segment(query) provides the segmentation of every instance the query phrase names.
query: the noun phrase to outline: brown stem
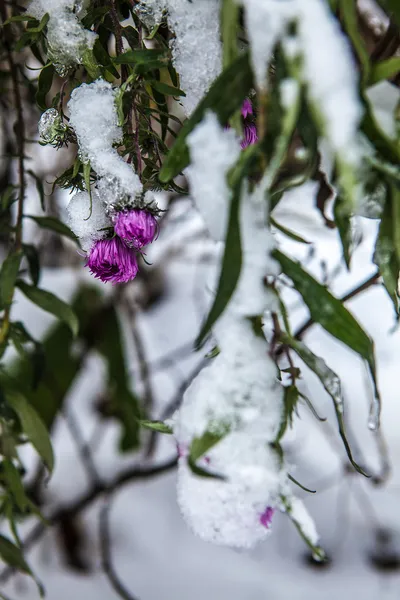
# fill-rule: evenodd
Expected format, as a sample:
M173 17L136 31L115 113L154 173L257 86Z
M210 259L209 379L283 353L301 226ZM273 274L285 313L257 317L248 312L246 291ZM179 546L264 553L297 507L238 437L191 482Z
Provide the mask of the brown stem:
M18 77L18 68L14 61L12 50L12 34L11 23L3 29L3 37L12 84L12 89L17 118L15 128L15 132L18 161L18 169L19 189L17 213L17 218L15 228L15 251L20 251L22 247L22 235L23 209L25 193L24 147L25 133L25 126L23 116L23 110ZM10 324L10 313L12 302L12 298L10 304L5 308L2 326L0 332L0 345L7 336ZM5 2L0 0L0 11L3 24L7 19L7 12Z

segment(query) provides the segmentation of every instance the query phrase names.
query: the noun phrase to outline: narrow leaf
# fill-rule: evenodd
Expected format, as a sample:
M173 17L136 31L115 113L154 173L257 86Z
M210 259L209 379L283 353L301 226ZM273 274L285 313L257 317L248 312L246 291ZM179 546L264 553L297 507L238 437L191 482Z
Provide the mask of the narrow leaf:
M346 450L349 459L354 468L361 474L369 477L361 467L354 461L349 443L346 436L343 416L344 410L344 405L340 380L337 374L329 368L323 360L315 355L305 344L288 336L284 336L283 341L294 350L307 366L311 370L315 373L325 390L332 399L338 424L339 432Z
M49 216L43 216L25 215L25 217L34 220L40 227L51 230L72 240L77 243L77 239L75 235L68 226L55 217Z
M27 574L31 574L31 570L25 560L21 550L7 538L0 534L0 558L8 565L18 570Z
M161 421L140 420L140 425L148 429L162 433L168 434L172 434L173 432L172 428Z
M15 284L18 274L22 257L22 252L19 251L9 255L4 261L1 267L0 274L0 307L4 307L9 306L12 301Z
M227 428L225 431L216 433L207 431L199 438L194 438L192 441L189 454L192 461L195 462L202 456L211 448L221 441L228 432Z
M389 80L391 79L400 73L400 57L398 56L396 57L392 57L374 64L371 71L368 83L371 86L383 80Z
M223 312L228 304L233 294L240 276L242 261L242 255L240 231L239 214L241 190L241 186L237 184L231 203L226 241L217 291L213 304L195 343L196 349L200 348L211 329Z
M18 416L21 423L22 430L43 460L50 472L52 472L54 465L54 458L52 446L48 432L42 420L36 411L28 402L23 395L15 391L7 391L6 396L9 404Z
M27 284L22 281L18 281L17 286L28 299L35 304L47 312L49 312L68 325L71 330L73 335L76 336L78 332L79 323L77 318L70 306L50 292Z
M35 246L28 244L22 244L22 250L25 256L28 263L29 272L33 285L37 286L39 282L40 276L40 266L39 255L37 250Z
M55 70L52 63L50 62L42 68L38 80L38 86L35 99L37 104L42 111L47 109L46 101L46 97L50 90L52 86L53 78Z

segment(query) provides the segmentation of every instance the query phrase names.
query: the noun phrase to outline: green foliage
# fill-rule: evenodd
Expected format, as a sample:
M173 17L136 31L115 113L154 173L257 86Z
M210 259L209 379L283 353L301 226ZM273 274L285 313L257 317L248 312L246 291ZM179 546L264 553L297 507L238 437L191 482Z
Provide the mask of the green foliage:
M359 196L380 192L382 212L374 259L399 319L400 227L400 155L399 132L392 139L381 129L366 94L367 88L381 81L393 81L400 73L400 58L390 55L372 59L359 24L356 0L330 0L329 7L339 16L342 30L348 38L358 64L359 97L365 109L360 132L374 151L366 155L359 170L337 153L331 177L321 172L320 142L326 134L320 108L309 96L300 60L286 55L284 44L276 43L266 91L255 90L249 51L240 49L247 44L241 9L235 0L221 1L221 30L223 46L223 70L188 120L182 125L173 108L184 95L167 41L172 35L164 21L147 34L130 2L116 1L118 25L108 6L90 3L81 24L99 35L92 50L83 50L80 64L70 65L60 75L47 39L49 14L38 21L25 13L12 15L4 24L5 38L16 58L17 80L24 102L22 114L54 107L59 113L60 130L50 143L56 148L70 144L75 149L76 138L66 115L66 101L74 87L102 76L117 89L116 106L124 137L117 151L139 171L145 189L185 192L174 180L190 163L187 137L210 109L215 112L222 126L231 125L241 136L242 124L240 109L244 98L251 97L260 141L243 152L226 179L230 189L228 225L217 290L196 342L198 348L204 343L234 295L242 271L241 201L258 186L259 196L273 211L286 191L308 181L318 181L317 206L329 226L338 229L345 263L349 269L353 250L351 221ZM0 535L0 556L6 563L31 575L18 542L16 516L37 511L26 493L17 450L20 443L31 442L50 472L54 462L49 434L71 386L80 373L84 356L93 350L101 355L106 365L107 378L101 412L105 419L116 419L120 428L120 450L132 451L141 445L140 426L159 433L173 433L170 427L146 414L139 398L133 393L117 305L103 297L96 289L82 286L70 306L53 294L38 287L41 271L39 250L35 243L23 244L22 228L28 218L44 229L77 242L71 230L55 216L26 214L24 203L28 182L34 181L43 212L52 205L50 197L46 203L43 180L30 166L22 149L27 137L18 114L11 156L19 158L25 165L17 186L8 175L0 185L0 237L8 246L0 271L0 357L10 345L19 353L16 359L0 364L0 482L4 499L2 508L17 544ZM378 425L380 400L377 384L373 341L342 303L298 263L278 249L272 253L310 311L310 318L367 362L375 386L374 425ZM348 457L357 472L366 473L355 463L345 432L339 376L291 334L286 306L278 295L280 315L276 315L274 341L290 359L294 352L315 374L333 401L338 427ZM305 401L316 417L321 420L310 401L297 388L300 370L292 365L277 371L284 384L284 412L274 448L284 456L280 443L288 427L292 427L299 402ZM12 319L16 288L39 307L58 319L40 341L32 337L23 323ZM75 153L63 172L57 174L52 188L92 191L97 184L97 175L89 163ZM194 473L203 477L221 477L196 464L228 431L206 433L192 442L187 462ZM322 549L313 545L293 513L290 498L284 497L281 503L318 559L323 559ZM394 25L400 26L400 11L397 0L378 0ZM302 244L312 243L270 216L268 223L292 240ZM27 77L19 65L33 57L42 65L34 78ZM289 79L297 91L289 107L282 100L282 82ZM255 335L263 335L261 316L249 315ZM14 85L11 71L4 73L4 94ZM326 216L327 202L335 194L333 221ZM277 295L280 288L276 278L265 282ZM75 343L84 347L84 353L74 352ZM269 354L279 362L272 343ZM2 59L8 60L1 41ZM281 318L285 331L279 330ZM220 351L216 346L210 357Z

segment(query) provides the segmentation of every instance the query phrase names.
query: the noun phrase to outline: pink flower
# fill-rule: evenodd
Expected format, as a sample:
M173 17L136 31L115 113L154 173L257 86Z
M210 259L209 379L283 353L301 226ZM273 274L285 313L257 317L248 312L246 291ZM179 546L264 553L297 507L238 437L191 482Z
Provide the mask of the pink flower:
M271 506L267 506L264 512L261 514L260 519L260 523L269 530L272 520L272 518L274 514L274 510Z
M244 149L253 144L257 142L258 138L256 126L255 124L244 125L244 135L241 141L241 148Z
M138 250L145 246L153 241L157 233L158 225L156 219L153 214L145 210L136 209L122 211L117 213L114 218L114 229L118 236L127 242L131 242L134 248Z
M95 243L91 249L85 266L88 266L92 274L97 278L104 282L123 283L133 280L136 276L138 271L138 266L135 253L122 242L117 236L111 239L100 240Z
M253 109L251 101L247 98L246 98L242 104L241 113L244 119L245 118L249 115L252 115L253 113Z

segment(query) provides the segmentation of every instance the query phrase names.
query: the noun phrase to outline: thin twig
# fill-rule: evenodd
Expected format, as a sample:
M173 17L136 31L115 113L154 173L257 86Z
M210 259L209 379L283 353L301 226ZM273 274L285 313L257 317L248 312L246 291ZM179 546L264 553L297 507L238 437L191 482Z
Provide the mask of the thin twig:
M149 479L157 475L165 473L174 470L177 464L177 456L159 465L148 465L131 467L122 471L109 483L101 482L94 486L69 506L57 508L53 513L46 517L46 523L38 522L24 540L22 546L25 552L33 546L39 541L48 529L49 526L55 526L60 523L63 519L67 518L71 519L83 511L104 494L110 494L117 490L121 489L126 485L135 481L140 481ZM5 583L16 571L11 567L6 567L0 574L0 582Z
M98 472L89 446L84 439L82 432L77 420L71 410L64 409L62 412L71 435L75 443L76 447L88 476L92 484L100 484L101 480L100 476Z
M123 600L138 600L129 592L121 581L114 567L112 556L110 530L110 522L111 496L107 495L104 499L104 502L99 515L99 528L100 548L102 569L114 590Z

